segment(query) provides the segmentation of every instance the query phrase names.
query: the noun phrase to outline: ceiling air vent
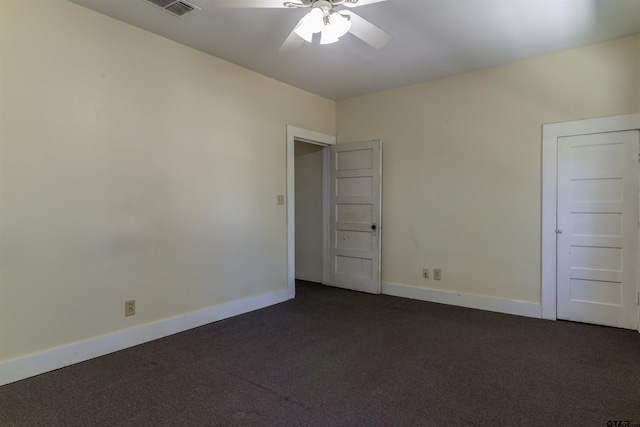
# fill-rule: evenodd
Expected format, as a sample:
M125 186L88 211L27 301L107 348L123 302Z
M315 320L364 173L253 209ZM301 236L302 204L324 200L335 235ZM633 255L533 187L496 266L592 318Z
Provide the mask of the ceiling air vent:
M183 0L144 0L147 2L155 5L176 16L182 16L186 14L195 10L200 10L200 8L194 5Z

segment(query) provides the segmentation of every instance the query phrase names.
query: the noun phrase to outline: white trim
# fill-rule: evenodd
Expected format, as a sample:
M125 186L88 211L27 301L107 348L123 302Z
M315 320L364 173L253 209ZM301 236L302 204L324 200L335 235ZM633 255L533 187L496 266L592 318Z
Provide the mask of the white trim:
M290 299L295 297L295 142L299 141L323 146L327 146L336 144L336 137L316 132L287 125L286 157L287 219L287 279L288 295ZM323 237L323 282L326 277L325 267L326 263L325 253L327 246L325 237ZM327 215L323 215L323 232L328 231ZM326 173L326 162L323 161L323 189L327 189L324 176ZM328 208L328 201L323 193L323 212L327 212ZM323 160L328 156L325 153Z
M383 282L381 292L383 294L425 301L470 308L515 315L536 318L542 318L541 305L534 303L468 294L459 293L447 291L416 287L407 285Z
M541 272L542 308L543 318L556 320L556 277L557 251L555 230L557 226L557 160L558 138L569 136L632 130L640 130L640 114L625 115L591 119L543 125L542 156L543 161L542 170L542 199L541 252L542 268Z
M38 353L0 363L0 386L94 358L177 333L283 302L288 300L288 290L281 290L262 295L231 302L125 330L97 337Z
M622 131L631 130L636 130L640 128L640 114L630 114L625 115L597 118L550 124L543 125L543 138L555 138L569 136Z
M557 137L544 137L542 149L542 213L541 236L541 280L542 318L556 321L556 258L557 254L556 249L557 199Z
M329 198L330 184L330 168L329 164L330 156L330 151L329 146L325 146L322 151L322 178L323 182L322 205L323 214L322 217L322 254L323 258L322 263L322 284L327 285L329 284L329 265L330 225L330 202Z

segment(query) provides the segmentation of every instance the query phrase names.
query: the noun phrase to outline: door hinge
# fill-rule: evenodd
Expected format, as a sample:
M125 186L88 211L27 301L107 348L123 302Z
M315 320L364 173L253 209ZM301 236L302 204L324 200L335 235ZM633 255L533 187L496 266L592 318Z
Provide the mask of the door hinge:
M640 305L640 292L637 292L637 298L636 302L639 307Z

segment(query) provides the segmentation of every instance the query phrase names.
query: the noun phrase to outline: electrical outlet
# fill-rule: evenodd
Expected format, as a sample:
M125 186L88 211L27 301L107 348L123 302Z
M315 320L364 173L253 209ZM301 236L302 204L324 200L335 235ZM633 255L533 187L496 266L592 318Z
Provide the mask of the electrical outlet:
M277 204L280 205L284 205L284 195L277 195Z
M125 316L130 316L135 315L135 300L130 300L125 302Z
M434 272L434 280L441 280L441 269L434 269L433 274Z
M424 268L423 271L423 278L427 279L428 277L429 279L429 270L428 268Z

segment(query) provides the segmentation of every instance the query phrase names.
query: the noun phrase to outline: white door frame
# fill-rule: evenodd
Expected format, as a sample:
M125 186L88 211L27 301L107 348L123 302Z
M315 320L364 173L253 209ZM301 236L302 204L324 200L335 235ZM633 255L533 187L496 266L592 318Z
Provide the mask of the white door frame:
M287 277L288 295L289 299L295 298L295 142L298 141L327 147L336 144L337 140L336 136L328 135L292 126L287 125L286 171L287 195L286 199L287 211ZM327 264L329 243L328 244L329 228L329 203L327 198L329 181L328 176L328 149L324 149L323 154L323 203L322 227L323 231L322 254L322 284L328 284Z
M543 125L542 158L542 208L541 251L542 269L541 273L542 285L542 315L544 319L556 320L556 297L557 279L556 275L557 255L556 227L557 221L557 177L558 155L558 138L570 136L633 130L640 130L640 114L624 115Z

